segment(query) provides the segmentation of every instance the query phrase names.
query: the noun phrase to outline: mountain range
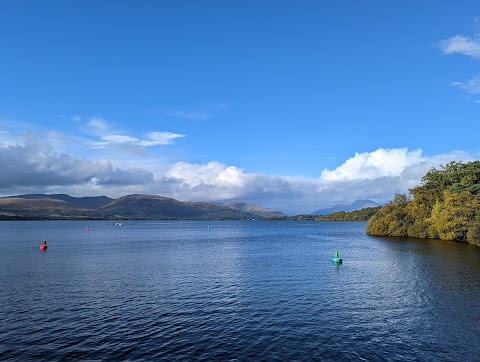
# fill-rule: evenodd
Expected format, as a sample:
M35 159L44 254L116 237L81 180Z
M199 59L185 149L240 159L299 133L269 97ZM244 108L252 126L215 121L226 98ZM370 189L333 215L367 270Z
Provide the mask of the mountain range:
M313 215L327 215L331 214L335 212L343 211L348 212L363 209L365 208L381 206L377 203L373 201L369 200L356 200L355 202L349 205L341 205L339 204L334 206L330 208L320 209L315 211L310 214Z
M226 204L222 204L207 202L199 202L181 201L156 195L137 194L124 196L117 199L113 199L105 196L95 197L74 197L64 194L29 194L0 198L0 219L199 219L240 219L263 218L273 216L282 216L283 214L279 212L241 201L233 201Z

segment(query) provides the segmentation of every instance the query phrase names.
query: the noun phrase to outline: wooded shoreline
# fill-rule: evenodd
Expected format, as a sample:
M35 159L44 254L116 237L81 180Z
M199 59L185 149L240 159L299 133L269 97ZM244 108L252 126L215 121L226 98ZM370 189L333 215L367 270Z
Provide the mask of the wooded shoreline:
M366 231L368 235L403 237L428 238L456 241L464 241L480 246L480 160L466 163L454 161L446 165L441 165L440 169L432 168L422 179L420 185L409 190L411 195L401 194L395 195L394 199L379 210L369 220Z

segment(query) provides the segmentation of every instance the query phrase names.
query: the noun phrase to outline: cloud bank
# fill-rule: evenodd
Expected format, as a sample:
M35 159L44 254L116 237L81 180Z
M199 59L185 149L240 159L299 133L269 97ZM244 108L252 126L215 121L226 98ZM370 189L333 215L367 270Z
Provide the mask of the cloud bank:
M27 193L65 193L75 196L94 196L105 195L114 198L133 193L157 194L182 200L203 201L225 201L240 199L278 210L291 215L312 212L317 209L340 203L350 203L361 198L383 203L392 199L395 193L402 193L419 184L420 180L430 168L453 161L469 161L477 158L462 151L428 157L423 155L421 150L395 149L379 149L369 152L357 153L333 170L324 169L317 178L275 176L259 173L250 173L239 167L214 161L202 164L179 162L170 165L165 169L150 170L140 167L120 167L108 159L81 157L56 150L30 133L22 145L0 144L0 166L2 170L0 181L0 194L6 196ZM159 132L145 139L144 146L167 142ZM135 137L108 137L111 142L142 144Z

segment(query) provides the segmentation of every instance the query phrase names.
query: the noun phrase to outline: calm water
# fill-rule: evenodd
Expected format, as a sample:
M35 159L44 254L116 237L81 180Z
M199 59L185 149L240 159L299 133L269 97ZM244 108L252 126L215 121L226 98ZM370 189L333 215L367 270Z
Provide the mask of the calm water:
M404 239L375 238L365 235L366 223L271 221L170 222L152 221L126 221L120 227L111 222L44 221L38 222L0 222L0 360L124 360L287 361L298 360L347 361L480 361L480 248L448 242ZM335 250L339 250L345 263L335 266L330 260ZM47 239L49 247L44 253L38 249L42 239Z

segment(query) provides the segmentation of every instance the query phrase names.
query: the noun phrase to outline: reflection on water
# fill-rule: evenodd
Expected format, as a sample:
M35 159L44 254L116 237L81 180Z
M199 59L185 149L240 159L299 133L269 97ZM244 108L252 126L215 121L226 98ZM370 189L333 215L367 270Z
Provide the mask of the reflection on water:
M27 359L66 360L70 359L169 360L341 360L478 360L480 334L479 311L480 303L480 248L464 244L429 240L376 238L365 235L365 223L272 221L198 222L152 221L125 221L120 228L111 222L88 221L88 234L85 223L77 221L57 222L0 222L0 283L2 290L0 297L0 359L23 360ZM336 265L331 259L337 249L344 262ZM46 252L40 252L38 245L45 238L49 246Z
M341 268L342 264L340 263L336 263L332 262L333 266L335 270L339 270Z

